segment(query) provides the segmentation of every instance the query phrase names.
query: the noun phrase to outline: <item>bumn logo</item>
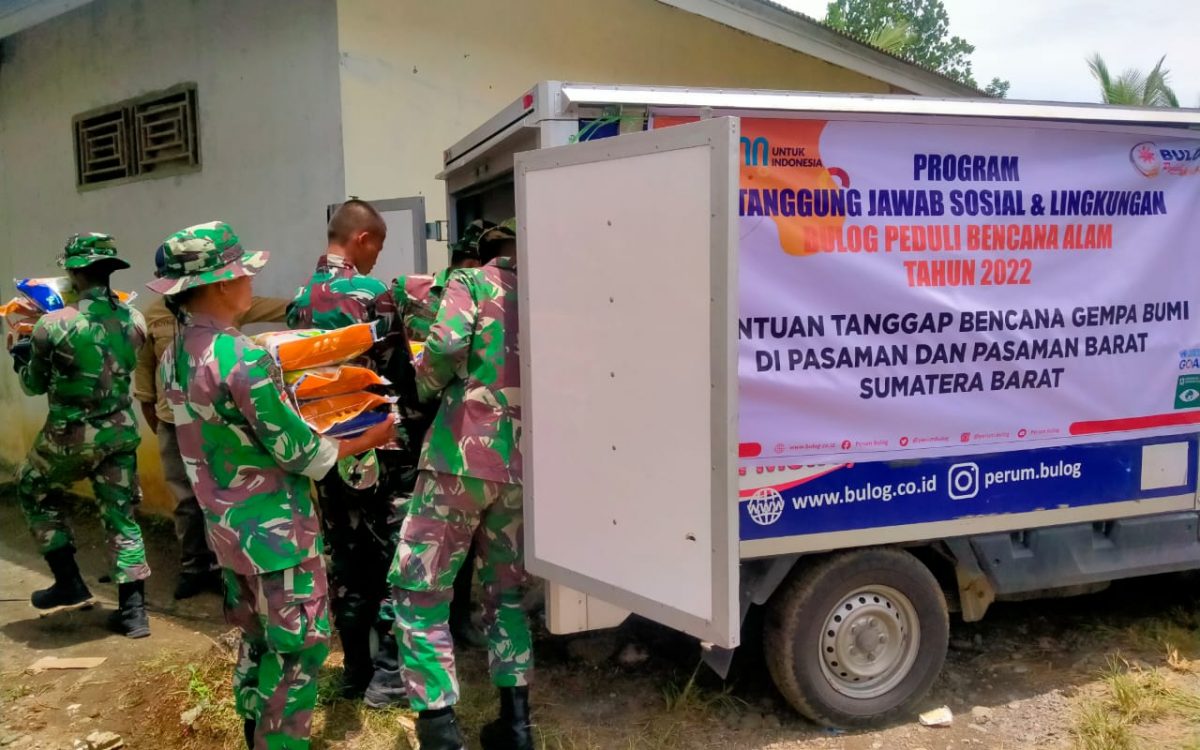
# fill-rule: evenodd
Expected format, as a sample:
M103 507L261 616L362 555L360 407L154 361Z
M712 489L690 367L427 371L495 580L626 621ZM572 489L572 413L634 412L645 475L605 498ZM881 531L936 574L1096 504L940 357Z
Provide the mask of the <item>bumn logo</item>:
M745 166L769 166L769 159L770 149L768 140L764 137L758 137L752 140L748 137L740 137L741 146L743 147L743 157Z
M761 526L768 526L774 524L781 517L785 503L784 499L778 491L770 487L758 489L747 504L747 509L752 521Z

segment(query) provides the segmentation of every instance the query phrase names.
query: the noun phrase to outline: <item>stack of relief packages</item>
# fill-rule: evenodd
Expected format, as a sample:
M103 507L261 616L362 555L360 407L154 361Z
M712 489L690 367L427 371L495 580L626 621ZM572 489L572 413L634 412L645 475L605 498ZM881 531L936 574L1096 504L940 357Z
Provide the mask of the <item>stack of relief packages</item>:
M14 284L18 294L8 302L0 306L0 312L6 324L6 346L10 351L16 343L30 337L37 322L43 315L60 310L64 307L75 302L76 298L68 278L64 277L14 279ZM127 303L132 301L137 297L134 293L115 292L120 300Z
M253 338L272 354L283 371L288 393L294 400L300 415L317 433L331 437L343 438L358 434L379 423L393 418L391 412L395 399L381 393L390 383L370 368L362 358L379 339L373 323L361 323L327 331L312 329L263 333Z

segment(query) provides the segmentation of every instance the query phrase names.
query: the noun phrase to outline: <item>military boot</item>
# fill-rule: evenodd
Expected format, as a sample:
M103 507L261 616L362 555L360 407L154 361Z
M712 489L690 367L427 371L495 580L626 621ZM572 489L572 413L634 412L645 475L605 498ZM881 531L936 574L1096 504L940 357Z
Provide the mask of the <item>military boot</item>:
M109 629L115 632L131 638L142 638L150 635L149 622L145 607L144 582L140 580L132 582L119 584L118 589L119 600L117 609L109 615L107 623Z
M528 687L509 687L500 689L500 717L484 726L480 735L482 750L534 750L531 728Z
M256 730L256 721L252 719L244 719L243 726L244 737L248 750L253 750L254 746L254 738Z
M465 739L458 724L456 716L452 708L448 708L420 712L416 724L416 728L419 750L465 750Z
M45 558L54 576L54 583L48 588L35 591L31 596L31 603L36 608L46 610L58 608L87 608L93 605L92 596L81 575L75 559L75 549L68 545L48 552Z
M344 666L341 696L347 699L357 699L363 696L367 687L372 680L374 671L370 649L370 628L350 627L337 629L342 646L344 658Z
M374 673L364 692L364 703L368 708L381 709L391 706L402 706L406 704L407 695L399 663L398 646L394 634L389 631L379 637L379 649L373 660Z

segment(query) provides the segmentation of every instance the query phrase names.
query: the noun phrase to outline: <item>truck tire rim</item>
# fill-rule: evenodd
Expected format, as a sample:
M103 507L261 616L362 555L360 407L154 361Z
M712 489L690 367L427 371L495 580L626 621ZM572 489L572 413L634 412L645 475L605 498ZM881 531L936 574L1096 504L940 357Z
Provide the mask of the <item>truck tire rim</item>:
M859 589L848 595L829 613L819 639L820 659L823 674L834 689L843 695L858 699L876 698L895 688L908 674L916 659L920 643L920 626L914 607L908 597L891 587L875 585Z

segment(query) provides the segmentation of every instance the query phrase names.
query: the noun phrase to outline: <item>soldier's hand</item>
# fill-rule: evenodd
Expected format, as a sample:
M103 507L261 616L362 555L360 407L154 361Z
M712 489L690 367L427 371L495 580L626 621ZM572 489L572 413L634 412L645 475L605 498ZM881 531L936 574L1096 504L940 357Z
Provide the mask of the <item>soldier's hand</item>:
M373 448L380 447L388 443L395 437L395 426L393 420L389 418L354 437L340 440L338 457L340 459L350 455L357 455Z
M381 423L370 428L364 432L362 436L365 442L368 442L370 448L377 448L392 442L396 435L395 429L395 425L392 419L388 419Z
M13 359L13 371L19 373L29 362L32 356L32 343L27 339L15 343L10 351Z

